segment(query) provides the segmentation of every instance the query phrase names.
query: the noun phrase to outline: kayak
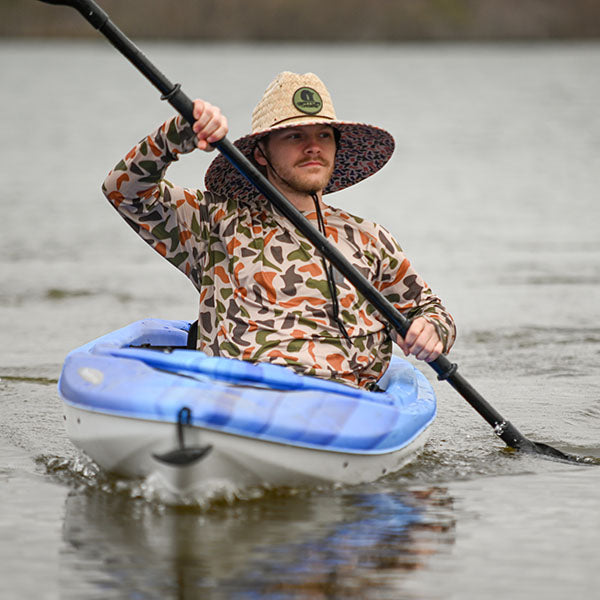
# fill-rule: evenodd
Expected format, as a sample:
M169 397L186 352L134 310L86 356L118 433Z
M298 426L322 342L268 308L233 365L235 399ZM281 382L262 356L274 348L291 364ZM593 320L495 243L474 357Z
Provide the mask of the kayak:
M370 392L327 380L296 374L289 367L210 356L186 347L190 322L144 319L103 336L71 351L65 359L58 386L64 404L67 435L74 444L105 471L129 478L158 477L172 493L190 495L208 486L297 486L339 483L354 484L372 481L403 468L422 448L436 413L436 399L432 387L422 373L396 355L380 382L382 392Z

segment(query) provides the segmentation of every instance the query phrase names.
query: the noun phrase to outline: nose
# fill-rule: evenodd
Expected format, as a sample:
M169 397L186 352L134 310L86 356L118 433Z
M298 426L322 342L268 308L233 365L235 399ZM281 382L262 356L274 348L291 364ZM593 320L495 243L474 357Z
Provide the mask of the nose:
M318 134L312 134L307 137L305 148L305 152L313 154L315 153L319 154L322 150L322 140Z

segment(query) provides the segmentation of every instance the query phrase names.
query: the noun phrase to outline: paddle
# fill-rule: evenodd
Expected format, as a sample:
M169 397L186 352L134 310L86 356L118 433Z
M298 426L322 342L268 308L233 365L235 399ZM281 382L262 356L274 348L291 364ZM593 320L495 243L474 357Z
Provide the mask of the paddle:
M228 139L224 138L213 144L275 207L285 217L313 243L320 254L329 260L335 267L379 312L403 338L411 323L317 230L304 217L258 170ZM191 125L194 121L192 100L182 92L180 85L171 83L150 61L112 22L104 11L92 0L40 0L49 4L66 5L75 8L119 50L162 94L161 99L168 101ZM581 463L589 463L595 460L564 453L548 445L531 441L519 432L517 428L501 416L457 371L457 365L451 362L444 355L429 364L437 372L439 380L447 380L464 399L490 424L496 434L511 448L559 460Z

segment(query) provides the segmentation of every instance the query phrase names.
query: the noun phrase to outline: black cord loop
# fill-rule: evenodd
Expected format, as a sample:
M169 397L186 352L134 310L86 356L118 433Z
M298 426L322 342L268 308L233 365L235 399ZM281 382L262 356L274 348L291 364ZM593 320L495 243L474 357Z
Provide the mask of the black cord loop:
M161 101L170 101L179 91L181 87L181 83L176 83L172 89L172 90L167 93L160 96Z

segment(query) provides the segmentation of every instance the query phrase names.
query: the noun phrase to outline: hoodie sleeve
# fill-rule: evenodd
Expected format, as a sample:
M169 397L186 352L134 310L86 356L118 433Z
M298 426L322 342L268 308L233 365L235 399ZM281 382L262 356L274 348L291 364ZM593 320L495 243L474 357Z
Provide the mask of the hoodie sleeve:
M109 201L134 231L160 254L182 271L198 286L195 266L198 262L198 255L206 244L210 230L209 199L201 191L175 186L164 178L169 165L178 159L179 155L191 152L195 147L191 127L179 116L167 121L152 133L141 140L109 173L102 186L103 192Z
M417 317L423 317L433 324L443 345L443 352L447 353L451 348L455 340L456 332L454 320L443 304L440 298L434 294L427 284L415 270L395 239L385 228L379 226L378 236L380 257L380 272L376 287L402 314L411 320ZM398 335L392 331L393 339Z

